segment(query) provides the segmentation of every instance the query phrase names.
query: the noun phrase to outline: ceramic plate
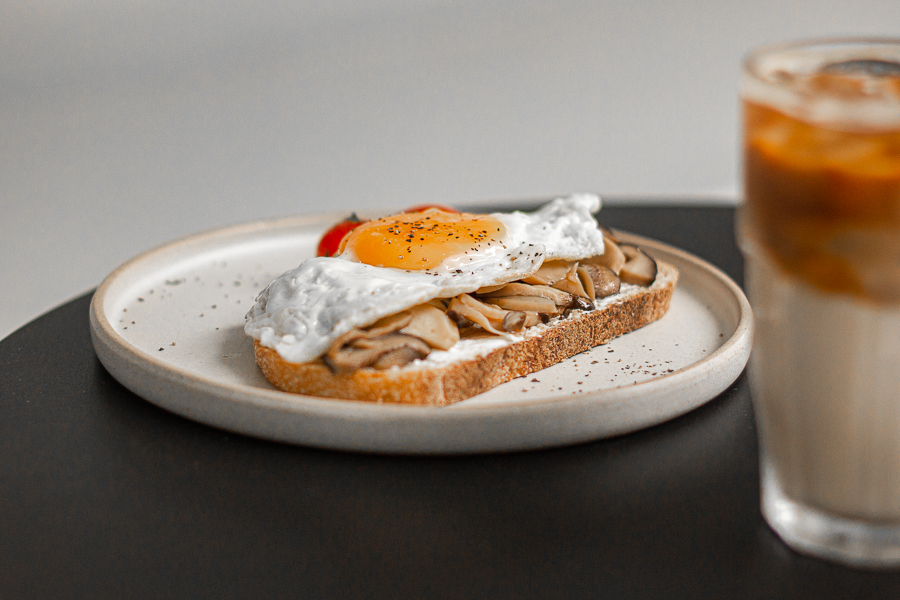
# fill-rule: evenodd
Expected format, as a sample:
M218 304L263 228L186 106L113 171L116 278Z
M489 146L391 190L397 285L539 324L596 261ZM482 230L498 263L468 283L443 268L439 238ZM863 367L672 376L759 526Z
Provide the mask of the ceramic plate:
M442 454L520 450L571 444L635 431L673 418L699 406L721 393L741 374L750 353L752 316L749 305L740 288L721 271L693 255L654 241L626 234L621 236L680 269L681 276L668 313L657 322L539 372L508 382L486 393L446 408L390 405L328 399L284 393L267 383L255 365L251 339L243 334L244 316L268 282L313 254L320 234L343 215L287 218L233 226L184 238L142 254L111 273L94 295L90 314L92 338L98 357L109 372L132 392L163 408L208 425L263 438L327 448L391 453Z

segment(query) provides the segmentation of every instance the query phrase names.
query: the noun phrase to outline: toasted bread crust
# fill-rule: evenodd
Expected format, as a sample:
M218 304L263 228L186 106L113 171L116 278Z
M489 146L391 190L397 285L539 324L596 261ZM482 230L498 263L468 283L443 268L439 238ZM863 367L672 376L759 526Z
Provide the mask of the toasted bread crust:
M257 363L268 380L278 388L288 392L345 399L429 405L447 405L477 395L515 378L546 368L577 354L644 326L662 317L668 309L678 276L677 269L659 261L660 275L652 286L594 311L583 312L555 324L542 333L500 348L484 356L426 368L405 368L382 370L364 368L349 374L335 374L321 360L308 363L290 363L274 350L255 342L254 346Z

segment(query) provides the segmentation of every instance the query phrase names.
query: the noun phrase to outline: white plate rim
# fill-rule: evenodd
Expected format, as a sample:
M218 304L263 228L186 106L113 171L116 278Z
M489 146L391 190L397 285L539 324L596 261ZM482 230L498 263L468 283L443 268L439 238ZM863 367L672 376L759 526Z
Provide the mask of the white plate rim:
M97 355L112 376L141 397L167 410L206 424L259 437L292 443L337 449L409 454L452 454L514 450L563 445L635 431L674 418L707 402L726 389L740 375L748 359L752 342L753 318L749 303L740 287L717 267L688 252L642 236L616 231L616 235L655 251L673 256L712 277L727 290L736 302L740 316L734 331L715 351L686 367L644 382L600 391L592 391L560 397L548 396L520 399L499 404L459 404L448 407L415 406L329 399L217 382L161 360L137 348L116 332L105 312L113 284L143 263L160 254L225 237L238 237L276 230L330 224L343 217L343 213L323 213L315 215L281 217L216 228L164 243L125 262L107 277L93 295L90 310L91 335ZM395 439L396 432L385 432L385 440L324 440L306 431L270 431L256 426L192 411L183 403L184 395L244 405L238 412L260 410L372 425L402 422L416 424L465 426L480 421L502 422L522 418L523 413L578 413L597 405L635 401L636 394L650 398L663 396L666 389L685 385L700 371L710 371L717 368L723 373L716 391L660 416L621 430L599 432L595 435L563 435L549 441L467 440L456 444L422 440L407 442ZM167 385L179 387L179 401L170 399L164 391Z

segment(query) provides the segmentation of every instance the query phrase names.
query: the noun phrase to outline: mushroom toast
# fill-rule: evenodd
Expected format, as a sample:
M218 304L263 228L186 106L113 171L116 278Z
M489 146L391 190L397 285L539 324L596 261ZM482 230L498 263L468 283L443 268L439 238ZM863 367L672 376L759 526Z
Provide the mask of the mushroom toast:
M434 405L446 405L479 394L507 381L544 368L656 320L666 312L679 275L673 266L656 261L637 247L622 243L598 226L592 215L601 207L598 196L582 194L554 200L533 213L462 214L443 207L430 207L342 227L336 248L328 249L277 278L261 293L246 318L245 332L253 338L257 363L270 383L288 392L347 399Z

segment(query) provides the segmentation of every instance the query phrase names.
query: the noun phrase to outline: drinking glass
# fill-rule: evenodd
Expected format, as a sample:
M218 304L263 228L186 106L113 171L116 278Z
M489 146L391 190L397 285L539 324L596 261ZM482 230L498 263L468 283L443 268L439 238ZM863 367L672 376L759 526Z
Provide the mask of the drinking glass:
M764 518L787 545L801 552L861 567L900 566L900 39L840 39L791 43L760 48L744 59L740 91L743 114L744 203L739 210L737 233L746 261L748 294L755 313L756 331L749 372L760 446L761 504Z

